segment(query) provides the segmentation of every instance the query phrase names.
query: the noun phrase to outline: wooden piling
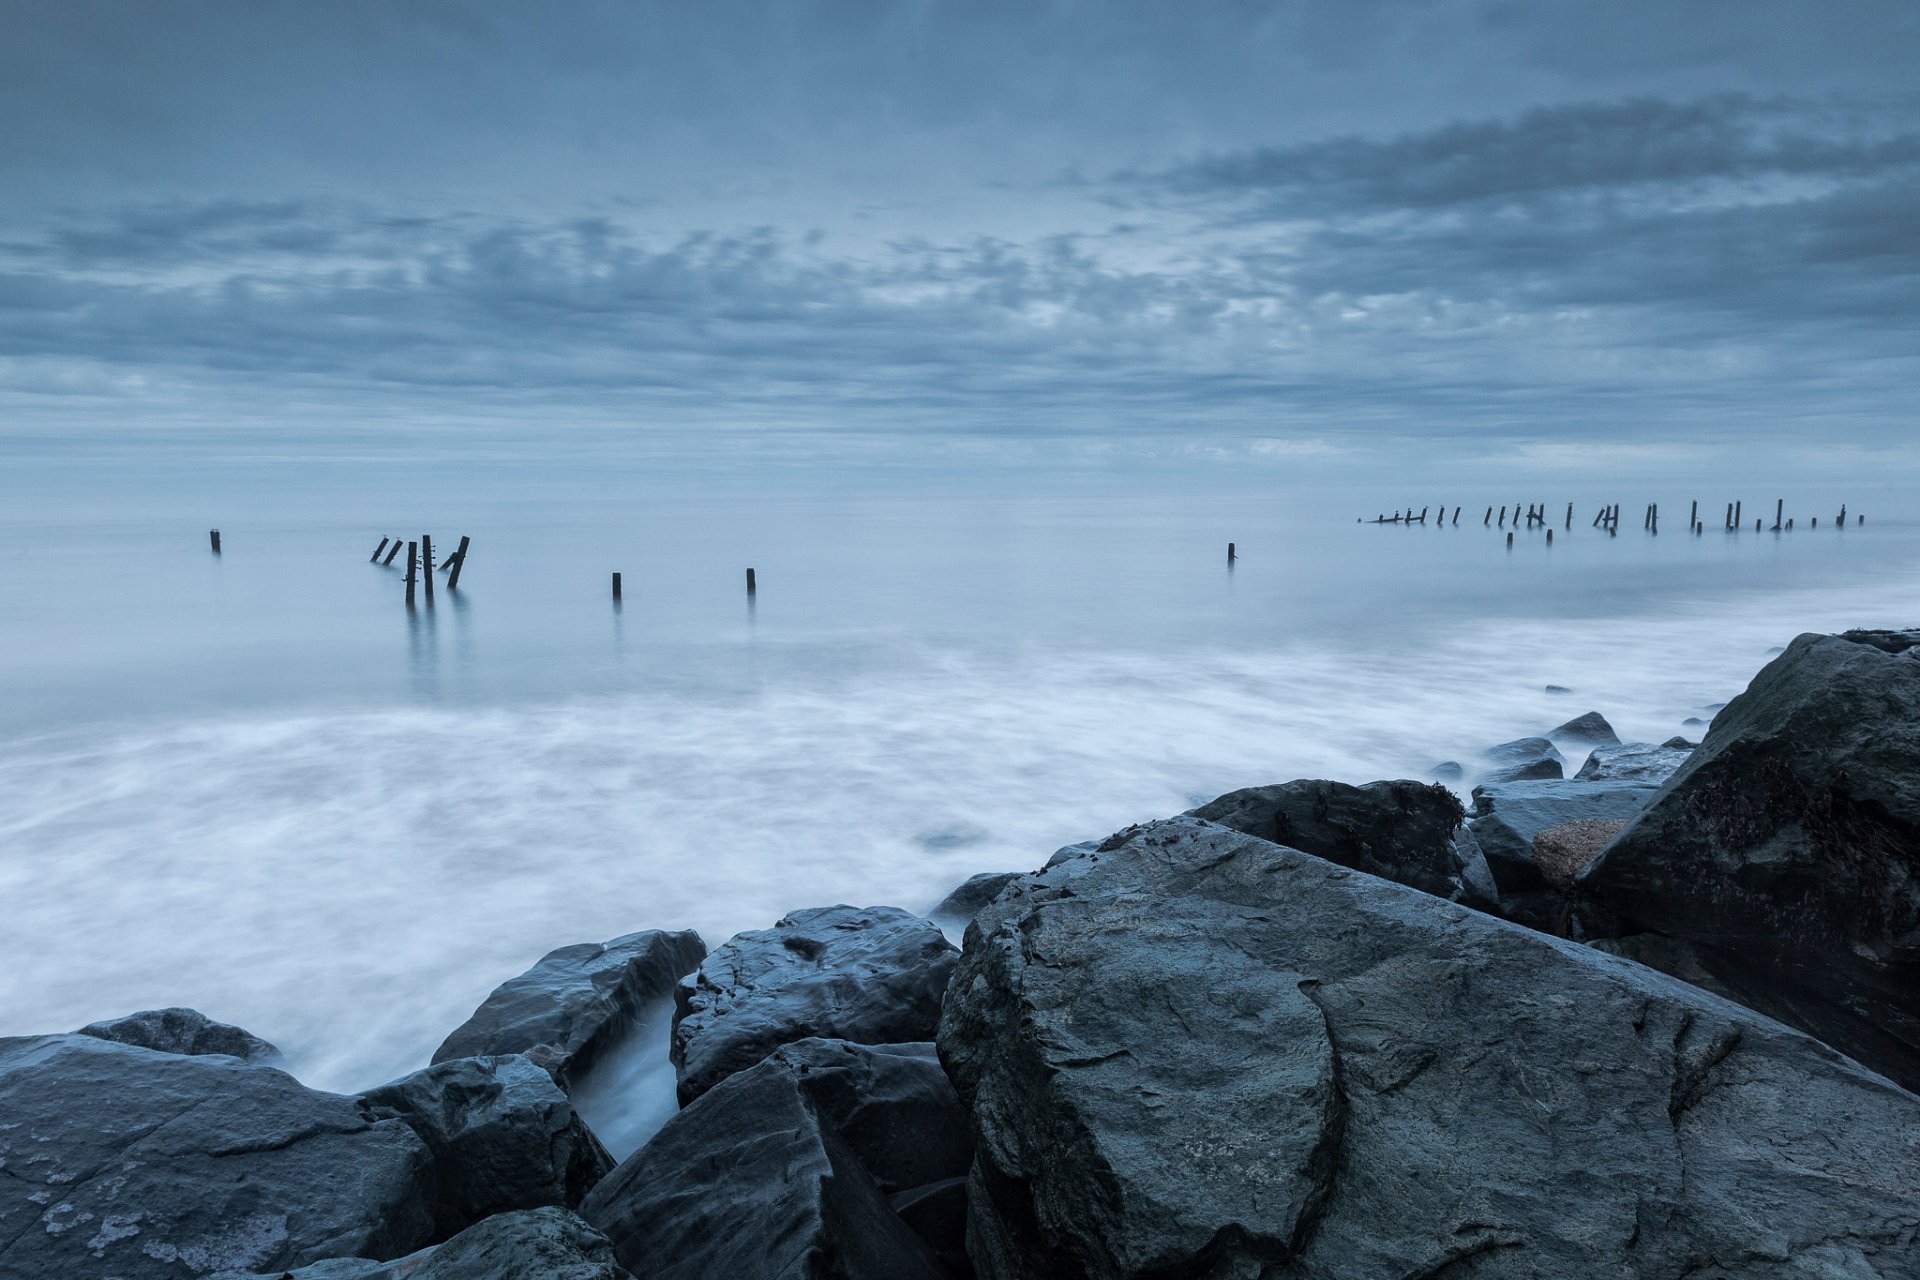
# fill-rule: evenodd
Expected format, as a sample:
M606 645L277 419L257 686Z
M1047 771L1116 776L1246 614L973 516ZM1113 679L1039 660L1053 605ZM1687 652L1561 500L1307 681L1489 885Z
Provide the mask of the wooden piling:
M1553 535L1554 531L1549 527L1546 531L1546 545L1551 546L1553 542Z
M618 601L622 598L622 576L620 572L614 571L611 576L611 594L613 600Z
M383 566L391 565L401 549L403 544L397 537L393 542L386 559L382 562Z
M1772 530L1779 533L1783 527L1783 515L1784 499L1777 499L1776 506L1776 520Z
M1234 563L1236 559L1236 548L1234 542L1229 542L1227 550L1227 560L1230 565Z
M1763 522L1762 518L1756 518L1755 530L1756 534L1762 531Z
M1455 506L1451 523L1457 525L1459 521L1461 509L1459 506Z
M1690 508L1689 525L1689 529L1698 523L1698 500L1693 500Z
M1506 508L1503 504L1500 509L1499 518L1499 523L1500 527L1504 528L1506 523Z
M1574 509L1574 503L1568 502L1565 520L1565 527L1570 532Z
M1734 503L1728 503L1723 526L1724 530L1731 531L1734 526Z
M1840 510L1838 520L1838 524L1840 528L1844 529L1846 522L1847 507L1843 504Z
M376 550L370 558L370 562L378 562L382 554L386 549L390 540L384 536Z
M217 555L221 553L221 535L219 530L214 529L209 531L210 545L212 553Z
M452 559L448 585L450 591L457 589L460 576L463 569L470 542L470 537L463 534Z
M426 595L429 602L433 601L434 593L434 583L433 578L434 568L432 546L430 535L423 534L421 538L422 554L422 565Z
M1509 549L1513 546L1514 536L1513 531L1508 531L1506 535L1506 544Z
M1734 507L1734 527L1737 529L1743 527L1742 506L1741 502L1736 500Z
M757 588L755 570L750 567L746 570L746 589L749 596L756 594Z
M1490 525L1493 513L1493 507L1489 506L1486 512L1486 516L1483 522L1483 526Z
M407 561L405 583L405 601L411 607L415 601L417 568L418 562L418 544L410 540L407 544Z

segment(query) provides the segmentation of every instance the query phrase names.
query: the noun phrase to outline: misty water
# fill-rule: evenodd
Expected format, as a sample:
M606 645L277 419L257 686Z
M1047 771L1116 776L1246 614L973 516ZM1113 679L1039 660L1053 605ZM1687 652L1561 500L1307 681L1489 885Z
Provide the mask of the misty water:
M51 1031L158 1005L190 1005L275 1041L308 1083L357 1089L417 1067L490 989L553 947L651 927L697 927L712 945L799 907L840 901L924 909L974 871L1036 867L1057 846L1179 811L1234 787L1312 775L1358 781L1410 775L1597 709L1629 739L1664 740L1739 691L1772 650L1802 631L1913 622L1920 532L1868 478L1819 480L1787 493L1795 532L1753 534L1779 480L1715 490L1693 480L1409 465L1382 481L1376 469L946 457L929 466L849 452L838 470L753 454L664 461L614 444L368 431L341 441L107 431L84 439L8 436L0 519L0 1034ZM382 535L473 545L461 590L404 607L399 570L367 562ZM1482 527L1486 505L1547 501L1557 541ZM1354 517L1447 499L1466 507L1458 524L1379 528ZM641 1113L666 1097L655 1048L634 1070ZM1617 538L1588 527L1608 500L1624 506ZM1745 500L1746 532L1721 532L1721 502ZM1839 532L1832 515L1850 497L1869 523ZM1683 529L1692 499L1705 499L1706 536ZM1658 537L1639 528L1648 501L1662 503Z

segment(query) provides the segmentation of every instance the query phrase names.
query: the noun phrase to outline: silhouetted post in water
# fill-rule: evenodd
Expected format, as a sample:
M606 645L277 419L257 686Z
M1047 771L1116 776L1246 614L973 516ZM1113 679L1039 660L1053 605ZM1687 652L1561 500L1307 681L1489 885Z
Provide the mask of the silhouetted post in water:
M1500 527L1504 528L1506 523L1506 508L1503 504L1500 509L1499 520Z
M616 571L611 574L611 591L612 597L616 602L622 598L622 576L620 572Z
M1230 542L1227 549L1227 560L1230 566L1236 561L1236 548L1234 543Z
M1740 501L1736 500L1734 507L1734 525L1736 530L1743 526L1742 505Z
M746 589L749 596L755 595L757 588L755 570L749 567L746 571Z
M1733 504L1729 502L1727 509L1722 529L1730 531L1733 527Z
M1816 516L1811 518L1810 527L1817 530L1818 522L1818 518Z
M401 549L403 544L400 540L395 539L387 555L386 559L382 562L383 566L391 565Z
M1839 528L1845 529L1847 509L1844 503L1840 510L1838 521Z
M1772 530L1779 533L1783 527L1783 511L1784 499L1777 499L1776 506L1776 520Z
M459 579L467 554L470 541L469 536L462 535L454 556L451 561L451 570L448 583L450 591L457 589Z
M1509 531L1506 535L1506 544L1509 549L1513 546L1514 536L1513 532Z
M1689 520L1689 529L1698 523L1698 501L1694 500L1691 505Z
M209 532L211 552L216 555L221 553L221 536L219 530L215 529Z
M1657 503L1650 506L1649 521L1649 531L1656 537L1658 533L1658 509Z
M1574 508L1574 504L1569 502L1567 508L1565 523L1566 530L1570 531Z
M418 547L416 542L410 541L407 544L407 562L405 584L405 601L411 607L415 601L417 567L418 561Z
M1760 518L1756 518L1755 530L1756 534L1762 531L1763 520Z
M1549 527L1546 531L1546 542L1548 546L1551 546L1553 542L1553 530Z
M370 562L378 562L382 554L386 549L390 540L384 536L376 550L370 558Z
M422 564L426 595L429 602L433 601L434 593L433 573L434 569L432 546L430 536L423 534L421 539L422 549Z
M1486 516L1483 522L1483 526L1490 525L1493 513L1493 509L1490 505L1487 509Z
M1787 518L1785 526L1786 530L1791 531L1793 527L1793 518Z
M1461 508L1456 505L1452 519L1452 524L1457 525L1460 515Z
M1428 517L1428 513L1431 508L1427 506L1423 506L1420 521L1424 525Z

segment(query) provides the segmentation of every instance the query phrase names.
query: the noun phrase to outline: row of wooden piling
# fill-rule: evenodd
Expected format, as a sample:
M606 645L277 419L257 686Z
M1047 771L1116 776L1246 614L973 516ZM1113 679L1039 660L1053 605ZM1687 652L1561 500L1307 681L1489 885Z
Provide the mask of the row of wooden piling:
M1552 531L1546 503L1515 504L1486 507L1482 527L1508 527L1510 509L1513 529L1542 527L1551 541ZM1426 525L1433 507L1424 505L1417 514L1410 506L1391 515L1379 513L1372 524ZM1619 503L1602 505L1590 525L1616 537L1622 512ZM1737 500L1727 504L1724 528L1729 532L1738 532L1744 528L1743 503ZM1659 533L1659 503L1650 503L1643 512L1643 530L1655 535ZM1776 517L1770 531L1777 533L1793 530L1795 520L1784 517L1784 499L1776 499ZM1704 522L1699 519L1699 501L1692 501L1687 527L1697 535L1704 533ZM1440 506L1435 526L1458 525L1461 508L1455 505L1450 520L1444 503ZM1571 530L1575 503L1568 502L1564 515L1564 529ZM1835 523L1843 530L1847 525L1848 509L1843 503ZM1763 518L1757 518L1753 529L1757 533L1765 528ZM1854 524L1864 523L1864 516L1855 512ZM1229 544L1229 563L1234 559L1233 544ZM1810 526L1818 529L1818 517L1813 517ZM1506 542L1513 543L1511 532Z
M378 563L384 567L392 565L404 545L407 555L405 574L405 600L410 607L415 603L417 591L423 582L427 600L431 602L434 596L433 574L436 569L431 535L423 534L416 540L383 537L370 558L370 563ZM447 588L456 591L467 559L471 542L471 537L463 534L455 551L438 569L448 574Z

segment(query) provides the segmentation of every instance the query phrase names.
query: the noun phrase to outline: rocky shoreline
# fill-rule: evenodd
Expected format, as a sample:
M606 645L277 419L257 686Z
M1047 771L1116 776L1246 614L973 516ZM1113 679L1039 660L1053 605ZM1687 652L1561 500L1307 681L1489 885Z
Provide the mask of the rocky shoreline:
M1622 743L1596 712L1434 775L1476 783L1468 806L1439 782L1300 780L1236 791L1182 814L1058 851L1041 870L977 875L923 917L888 906L806 908L710 950L695 933L654 931L560 948L496 989L419 1072L352 1097L306 1089L263 1040L188 1010L154 1010L66 1033L0 1040L0 1279L617 1280L622 1277L1067 1278L1092 1277L1915 1277L1920 1267L1920 633L1858 632L1797 638L1692 742ZM671 1000L679 1111L637 1151L616 1163L571 1101L641 1016ZM1570 779L1562 745L1589 752ZM965 921L960 948L939 927Z

